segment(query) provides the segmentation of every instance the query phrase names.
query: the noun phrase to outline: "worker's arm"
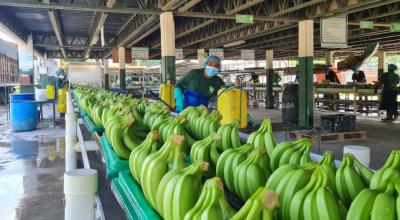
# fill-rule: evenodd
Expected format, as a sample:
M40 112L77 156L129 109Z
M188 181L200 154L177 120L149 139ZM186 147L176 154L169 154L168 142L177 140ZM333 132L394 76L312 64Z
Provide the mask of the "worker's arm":
M177 81L175 87L179 87L180 89L184 90L185 88L190 82L193 77L193 71L189 71L189 72L185 74L182 78Z
M184 94L183 92L185 88L189 83L192 77L193 71L189 71L188 73L184 75L181 79L177 81L176 86L175 84L174 94L176 101L176 108L178 111L179 112L183 111L185 105L184 98Z

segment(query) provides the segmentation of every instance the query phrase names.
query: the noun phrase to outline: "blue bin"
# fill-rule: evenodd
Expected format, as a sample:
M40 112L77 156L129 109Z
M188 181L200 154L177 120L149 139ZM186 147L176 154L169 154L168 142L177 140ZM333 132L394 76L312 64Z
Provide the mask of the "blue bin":
M34 94L28 93L22 93L18 94L10 94L11 124L14 131L28 131L36 129L37 123L37 116L38 114L37 109L37 105L34 99L35 99Z

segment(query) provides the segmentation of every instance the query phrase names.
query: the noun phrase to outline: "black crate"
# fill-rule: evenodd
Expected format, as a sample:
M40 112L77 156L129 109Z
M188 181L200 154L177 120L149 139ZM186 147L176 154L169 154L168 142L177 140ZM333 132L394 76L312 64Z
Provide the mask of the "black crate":
M321 116L321 128L323 131L334 132L350 132L355 130L355 126L356 116L354 115L339 114L336 114L332 115L327 115Z

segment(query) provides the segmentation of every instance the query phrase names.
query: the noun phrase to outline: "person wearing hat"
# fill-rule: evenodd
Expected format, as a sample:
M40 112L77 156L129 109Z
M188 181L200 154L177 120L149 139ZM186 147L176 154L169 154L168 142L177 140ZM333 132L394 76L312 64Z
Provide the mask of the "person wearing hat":
M209 101L212 97L216 96L218 91L224 84L223 80L217 75L220 69L221 65L221 61L219 57L215 56L208 56L203 63L201 69L195 69L191 70L187 73L176 83L174 91L174 95L176 100L176 111L180 112L188 106L198 106L202 104L207 106Z
M386 110L387 114L387 118L381 120L386 121L393 121L397 119L399 117L397 100L398 90L397 86L400 82L400 78L396 71L399 68L394 64L389 64L388 67L388 72L382 74L382 75L376 83L375 93L376 93L379 86L383 85L383 91L382 89L380 108L382 110Z

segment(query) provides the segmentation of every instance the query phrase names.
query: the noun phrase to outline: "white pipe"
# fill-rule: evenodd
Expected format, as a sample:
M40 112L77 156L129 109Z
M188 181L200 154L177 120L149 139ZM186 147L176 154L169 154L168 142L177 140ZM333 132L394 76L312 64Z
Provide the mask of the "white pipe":
M66 146L65 153L65 166L66 172L77 168L76 153L74 147L75 144L77 143L76 128L77 115L75 114L73 115L67 114L65 115L66 123L66 127L65 146Z
M95 220L95 211L96 205L95 198L98 188L98 175L97 170L91 169L75 169L70 171L69 171L64 174L64 182L65 204L65 220L74 220L78 219L83 220Z
M66 106L67 104L66 108L67 106L66 113L69 114L73 114L74 112L74 108L71 96L71 94L72 93L68 92L66 94Z
M65 120L66 124L65 129L66 130L65 137L65 143L66 147L65 154L65 166L66 172L77 168L76 153L74 149L74 146L77 142L77 115L73 110L73 106L71 97L69 91L67 94L67 98L66 102L67 106L67 112L65 116ZM72 112L71 110L72 107Z

